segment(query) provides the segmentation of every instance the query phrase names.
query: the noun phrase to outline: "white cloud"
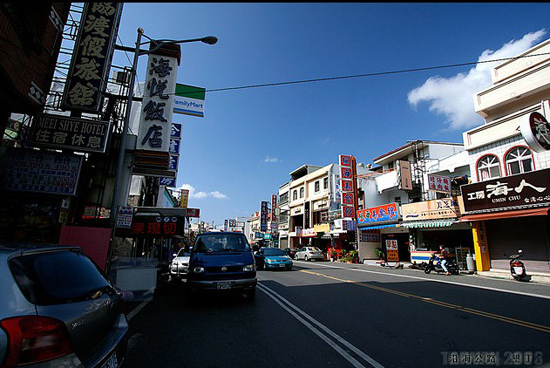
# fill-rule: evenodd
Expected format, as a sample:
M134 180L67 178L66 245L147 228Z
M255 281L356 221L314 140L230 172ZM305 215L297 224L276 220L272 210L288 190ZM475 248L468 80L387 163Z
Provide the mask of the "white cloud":
M478 125L484 121L474 110L473 95L492 85L491 74L491 69L499 63L482 63L485 61L513 57L532 47L539 42L547 31L543 29L538 31L524 35L521 39L508 42L496 51L484 50L478 59L478 64L467 73L461 73L449 78L437 76L429 78L423 85L412 90L408 95L408 102L415 108L423 101L430 103L429 111L446 118L445 124L452 130L462 130Z
M229 197L219 191L206 192L202 191L197 191L192 185L188 184L182 184L178 190L184 189L189 190L189 198L198 199L210 198L223 199L229 199Z
M280 162L283 160L279 160L279 159L275 157L270 157L268 154L264 160L264 162L271 163L275 163Z

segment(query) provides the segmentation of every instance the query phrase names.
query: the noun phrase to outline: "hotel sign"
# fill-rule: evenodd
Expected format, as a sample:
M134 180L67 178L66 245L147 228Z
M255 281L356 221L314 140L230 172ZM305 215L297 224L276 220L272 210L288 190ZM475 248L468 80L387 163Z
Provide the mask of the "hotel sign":
M76 42L62 102L62 109L91 112L98 112L102 104L103 94L108 77L116 38L122 12L122 3L85 3L78 36Z
M550 169L545 169L527 173L509 176L461 186L461 190L465 209L466 212L504 210L518 209L518 207L531 207L546 206L550 205Z
M40 114L33 119L32 132L30 136L30 143L35 146L39 146L83 152L92 152L105 153L110 129L110 122L89 120L58 115L48 114Z

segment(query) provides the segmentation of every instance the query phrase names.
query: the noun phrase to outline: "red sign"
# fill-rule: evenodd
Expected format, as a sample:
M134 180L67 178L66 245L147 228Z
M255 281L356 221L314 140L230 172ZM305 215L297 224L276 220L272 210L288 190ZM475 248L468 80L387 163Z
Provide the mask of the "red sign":
M134 216L131 231L131 235L139 237L169 237L177 235L183 235L183 218L180 216Z
M196 218L200 218L200 209L192 208L187 208L187 213L186 215L189 219L189 217Z

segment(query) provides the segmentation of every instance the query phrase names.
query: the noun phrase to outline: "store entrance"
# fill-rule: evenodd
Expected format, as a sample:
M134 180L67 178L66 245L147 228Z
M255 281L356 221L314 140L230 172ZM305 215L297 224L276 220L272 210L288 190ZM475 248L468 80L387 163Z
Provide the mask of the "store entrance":
M409 238L408 233L394 233L390 234L381 234L382 244L382 248L383 252L387 255L387 245L396 240L398 245L398 249L399 261L402 262L404 261L409 262L411 258L409 247Z

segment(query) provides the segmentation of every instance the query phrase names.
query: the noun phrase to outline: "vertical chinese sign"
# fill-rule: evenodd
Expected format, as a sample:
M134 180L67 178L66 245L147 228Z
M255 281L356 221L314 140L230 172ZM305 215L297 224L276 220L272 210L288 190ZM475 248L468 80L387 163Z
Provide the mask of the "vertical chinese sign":
M136 160L134 173L138 173L144 168L150 169L146 174L164 177L176 177L175 170L177 168L179 156L170 154L179 143L175 143L171 137L172 133L173 97L175 90L180 51L178 45L164 45L149 55L144 95L141 110L139 129L136 145Z
M355 169L353 165L354 160L352 156L348 155L339 155L340 175L341 200L342 216L344 218L355 218L356 205L355 190Z
M261 202L260 221L260 231L265 233L267 230L268 210L268 203L267 201L263 201Z
M108 79L115 41L122 11L122 3L91 3L85 3L81 20L81 24L78 36L76 40L71 65L69 71L62 101L62 109L69 110L91 112L98 112L102 104L103 94L105 84Z
M177 58L162 56L152 54L149 58L147 73L146 90L143 100L140 122L140 128L136 148L145 150L165 152L169 152L173 105L173 100L171 96L175 89L175 84L177 73Z
M183 189L181 191L180 203L180 207L183 208L187 209L188 205L189 194L189 190Z
M277 233L278 231L278 224L277 213L276 209L278 208L278 195L273 193L272 198L272 209L271 228L271 232L273 233Z

